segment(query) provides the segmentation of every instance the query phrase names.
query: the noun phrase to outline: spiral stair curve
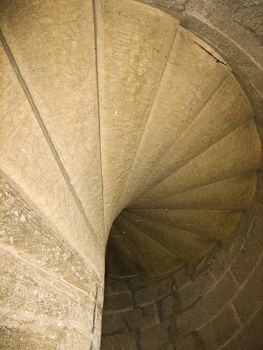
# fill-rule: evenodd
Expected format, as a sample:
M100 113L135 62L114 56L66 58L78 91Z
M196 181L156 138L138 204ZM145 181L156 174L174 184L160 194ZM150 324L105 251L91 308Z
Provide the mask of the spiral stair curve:
M185 264L195 267L219 244L231 236L254 196L258 171L261 161L261 145L253 118L253 111L249 101L227 64L209 45L181 26L177 19L157 9L132 0L76 1L28 1L26 6L20 1L3 0L1 4L0 16L1 34L1 78L2 112L0 120L0 155L2 176L10 180L48 222L83 259L99 260L99 266L104 266L104 260L97 257L97 251L104 252L107 244L106 265L108 274L113 277L130 277L146 272L154 276L162 276ZM17 246L15 251L30 260L41 261L40 252L23 251Z

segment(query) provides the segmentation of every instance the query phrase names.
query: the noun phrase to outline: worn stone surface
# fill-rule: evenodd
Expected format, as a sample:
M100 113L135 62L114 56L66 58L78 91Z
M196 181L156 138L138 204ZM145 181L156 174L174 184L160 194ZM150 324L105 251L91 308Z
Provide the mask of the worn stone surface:
M123 331L125 328L126 330L126 325L123 319L122 315L117 314L104 314L104 319L102 331L102 335L110 334Z
M175 315L176 309L178 309L178 305L179 306L176 300L174 295L171 295L167 297L160 301L159 305L159 309L161 314L161 318L164 319L166 319L174 315Z
M260 327L259 313L261 305L261 245L259 212L249 216L242 215L251 205L256 189L257 171L262 168L261 142L255 123L262 124L262 21L259 17L263 10L258 2L248 2L200 0L145 0L165 12L132 0L80 0L55 2L3 0L0 6L1 45L0 50L1 79L0 158L1 162L0 205L1 293L0 338L5 348L39 348L81 348L98 349L103 291L104 255L111 224L120 215L114 223L119 239L127 250L114 250L119 259L110 260L111 271L136 276L144 270L155 276L162 277L188 262L190 271L196 266L205 268L207 256L220 244L226 253L208 279L200 276L193 280L181 275L176 284L171 276L151 283L123 281L110 286L105 301L105 311L113 328L108 327L103 346L109 349L171 348L179 333L189 332L190 336L184 338L185 346L213 349L234 344L245 335L249 326ZM239 219L245 220L249 227L243 241L227 251L227 240L238 227ZM140 267L135 269L116 266L121 260ZM260 347L262 343L256 331L253 346ZM119 213L128 206L133 209L125 212Z
M78 253L92 265L92 261L97 260L97 266L93 266L102 272L104 268L103 263L103 259L102 242L97 241L91 228L87 223L80 210L74 194L57 161L54 157L49 140L45 135L38 122L26 97L23 89L20 85L13 71L12 66L2 46L0 47L1 65L1 93L2 97L1 102L1 109L3 113L0 123L1 133L0 155L1 163L1 170L5 175L25 196L40 213L45 222L59 232L65 241L76 249ZM97 251L101 251L100 255Z
M129 312L125 314L125 318L129 328L130 329L135 331L136 330L144 331L146 329L154 326L158 324L159 323L159 319L157 306L158 305L154 304L153 305L149 305L144 307L141 309L136 309Z
M25 8L18 1L2 2L1 12L2 42L4 47L3 60L6 81L12 81L12 90L16 90L16 99L24 108L20 131L21 135L19 146L26 151L18 152L16 162L11 162L7 155L8 151L12 156L13 119L17 119L18 110L12 110L11 124L5 123L5 137L11 141L3 144L3 167L8 176L18 183L39 209L44 212L69 240L74 234L79 236L72 240L82 251L88 236L98 244L93 236L101 237L106 224L107 235L112 221L121 210L139 195L144 193L135 205L150 201L150 205L167 206L153 200L202 187L248 172L252 172L259 167L260 147L253 121L244 122L252 117L252 109L246 96L231 73L231 69L213 48L181 26L175 18L151 7L129 0L120 3L114 0L84 3L80 0L65 8L63 0L51 5L29 2ZM197 264L215 245L206 238L201 240L200 223L193 221L184 234L185 240L179 244L179 238L172 253L182 260ZM33 147L34 139L26 138L29 127L40 141L38 152L42 167L47 163L57 177L55 182L58 189L47 189L48 181L34 172L34 155L21 146L27 141L29 150ZM205 230L212 235L211 240L226 240L242 213L236 213L237 217L225 231L212 233L209 222ZM47 193L60 193L60 206L55 211L60 213L60 219L53 217L50 204L58 202L45 197ZM193 15L198 11L205 15L199 4L181 2L184 11ZM242 36L236 36L235 40L240 39L250 54L260 57L260 51L247 43ZM253 180L247 184L245 207L249 204L255 188ZM12 105L13 94L6 94L7 106ZM155 240L165 236L159 227ZM23 39L25 35L30 36L25 51ZM42 25L46 28L42 40L39 35ZM161 273L172 271L172 267L168 264ZM74 215L64 215L68 205ZM24 12L28 12L28 22L23 22ZM227 148L233 150L222 157L222 152ZM82 23L76 32L76 18ZM118 79L112 70L112 66L117 67ZM56 11L62 13L60 20L56 19ZM176 259L170 258L170 265L177 264ZM206 10L211 12L209 4L204 3ZM22 164L27 164L25 171L21 173ZM174 139L178 139L180 147L174 145ZM120 148L118 143L120 139L125 139ZM227 199L224 195L220 210ZM139 262L147 269L148 263ZM240 186L237 195L245 189ZM101 245L102 252L105 246L105 240ZM58 47L63 54L57 55ZM42 173L49 174L44 167ZM176 236L184 235L180 230ZM22 178L30 179L27 184ZM46 45L40 45L43 38ZM41 154L43 148L49 151ZM171 244L167 237L165 244ZM204 162L210 166L203 167ZM73 122L74 128L69 127Z
M101 343L102 348L112 350L119 349L132 350L136 350L138 349L136 344L135 339L133 334L125 333L126 334L118 335L114 335L109 337L103 338L102 339L102 345Z
M238 281L239 281L241 284L252 269L257 261L260 253L261 253L263 245L263 237L262 233L263 221L263 210L261 210L258 215L255 219L250 233L249 238L242 246L239 255L235 259L231 266L231 270ZM244 266L241 270L240 268L241 263Z
M141 344L142 350L144 350L151 349L156 350L162 347L168 346L169 342L169 339L167 329L165 324L162 324L155 327L149 329L142 332L141 337Z
M206 348L213 350L216 349L221 345L234 334L234 332L238 329L240 325L236 319L231 309L227 308L226 309L203 327L198 331L201 337Z
M193 333L189 333L187 336L183 337L178 337L178 339L176 341L176 349L181 350L201 350L205 349L201 340L200 342L199 336L197 332L191 332Z
M2 30L8 43L45 127L49 139L52 143L74 189L79 198L92 228L98 236L102 237L104 232L103 221L102 188L100 172L100 153L99 126L97 100L97 88L95 62L95 46L92 1L68 1L61 0L51 3L36 1L23 2L13 0L1 2L1 18L0 22ZM23 145L28 153L31 146ZM24 37L27 38L25 47ZM58 20L57 13L61 14ZM27 21L23 21L26 15Z
M87 349L87 339L74 330L63 328L65 329L50 327L43 330L46 332L39 332L33 329L28 332L28 330L20 330L12 327L0 326L0 331L1 341L4 345L4 349L9 350L17 349L18 345L22 349L30 349L34 350L43 349L57 349L59 345L61 349L73 348L78 346L78 349L83 350Z
M263 286L263 273L262 275L263 267L263 258L262 255L257 264L255 264L254 269L249 277L245 282L245 283L237 296L234 300L234 304L236 308L238 314L241 320L245 321L250 318L251 314L256 311L263 301L263 292L262 294Z
M148 287L135 292L135 300L136 304L141 306L153 303L157 301L170 294L171 294L172 290L172 280L170 279L163 279L158 283L154 284Z
M227 350L236 350L237 348L241 350L256 349L260 350L263 345L263 337L262 333L263 325L263 307L261 307L256 313L252 321L247 324L245 328L240 331L223 346L222 349Z
M103 294L102 279L74 249L65 242L58 232L54 232L43 223L35 211L30 208L4 178L0 176L0 248L1 252L0 267L1 280L0 297L1 310L0 315L0 346L9 349L14 349L18 343L22 350L24 348L38 349L40 344L46 349L61 348L68 348L77 343L78 349L85 349L92 341L94 345L99 346L100 338L100 328Z
M56 233L43 224L37 215L16 192L5 180L4 178L0 176L0 194L1 198L0 207L0 245L6 250L27 260L48 272L53 274L82 289L88 293L93 293L91 290L91 284L95 289L95 283L99 284L98 276L93 273L85 260L79 256L75 250L64 241L63 237L57 231Z
M228 272L222 279L207 292L204 296L200 296L197 291L195 301L192 305L190 304L188 308L185 312L178 316L177 323L180 332L185 333L189 332L192 329L199 327L203 324L209 319L216 315L221 309L227 301L231 299L234 295L237 289L232 277Z
M208 289L213 285L215 281L211 275L208 271L206 271L193 280L187 285L178 290L178 295L180 299L180 305L181 309L186 309L190 306L195 304L198 301L206 294Z
M105 295L104 304L104 309L106 313L109 310L118 312L119 311L124 311L131 310L133 307L133 302L132 297L130 291L126 292L124 292L111 294L107 294Z
M129 286L127 282L128 281L123 280L113 279L106 279L105 284L106 282L105 288L105 292L106 290L107 294L114 293L124 292L129 290Z
M120 314L128 321L127 325L133 333L137 348L140 349L143 334L151 334L151 329L163 324L162 329L166 329L170 344L159 347L163 349L175 346L182 350L192 350L225 349L250 349L250 344L252 349L261 349L262 340L261 317L262 289L260 285L262 270L259 257L258 246L252 238L261 234L261 215L260 204L254 204L252 212L245 215L248 221L246 225L241 224L240 231L226 247L222 247L213 258L207 261L206 269L200 273L190 274L191 270L186 268L178 270L172 277L181 282L182 288L173 289L167 284L167 293L172 293L150 304L152 311L158 309L159 320L154 312L150 318L143 318L142 307L134 305L134 309ZM151 281L146 275L130 279L128 285L132 294L139 292L156 288L158 284L162 285L162 280ZM247 259L239 259L242 246L251 246L251 254L255 253L257 257L256 264L251 263L252 269L247 267ZM239 261L239 270L236 265L236 276L246 273L245 283L237 280L231 269L236 257ZM179 308L180 300L189 300L189 290L191 290L191 297L193 302L183 309ZM218 271L219 256L224 263ZM122 334L128 331L124 329L116 334ZM176 311L171 315L171 309ZM103 322L108 322L106 317ZM111 293L115 293L112 289ZM246 302L252 298L250 302Z
M62 342L63 338L67 338L67 331L72 332L72 340L79 344L83 343L87 346L94 337L94 343L98 344L99 341L98 334L100 328L98 326L94 335L93 325L95 321L100 322L98 316L101 312L98 304L97 309L96 320L93 315L94 309L97 302L94 295L92 300L90 296L72 285L69 285L38 268L33 265L23 261L9 253L1 251L1 255L2 259L0 265L2 279L1 280L1 309L0 322L2 326L18 332L26 332L30 337L31 331L41 334L46 334L47 339L52 338L53 328L59 340L58 343ZM90 336L86 335L87 331Z

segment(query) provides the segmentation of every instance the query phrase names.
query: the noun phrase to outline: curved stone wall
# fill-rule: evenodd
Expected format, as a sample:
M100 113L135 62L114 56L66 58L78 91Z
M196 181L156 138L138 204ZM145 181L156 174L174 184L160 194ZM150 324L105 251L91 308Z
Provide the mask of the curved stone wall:
M263 87L262 72L263 52L262 47L263 7L261 1L244 1L222 0L217 1L209 0L140 0L144 2L158 7L180 19L182 25L210 44L225 58L228 63L252 102L258 122L262 124L263 113L262 91Z
M225 246L218 249L217 253L209 257L199 272L193 273L185 268L180 269L176 273L158 281L149 281L146 276L141 276L127 280L120 280L106 279L105 301L104 305L102 349L130 349L153 350L157 349L196 350L260 350L263 346L263 274L263 206L262 197L258 196L256 200L238 227L238 233L234 239ZM263 180L260 174L259 183Z
M127 282L111 283L107 278L105 308L103 320L102 349L140 349L147 348L147 338L152 349L207 350L214 349L237 350L261 350L263 346L263 279L262 275L263 221L263 186L262 173L258 172L258 189L256 199L239 227L237 236L225 246L220 247L218 252L207 260L202 272L194 276L183 268L174 275L159 282L149 283L141 277ZM262 38L262 29L263 7L261 1L199 0L145 0L144 2L159 7L180 19L183 26L190 30L217 49L230 65L233 71L252 102L259 133L263 135L262 65L263 61ZM143 327L137 319L132 329L127 321L132 314L147 315L142 313L144 307L135 302L135 296L137 292L146 293L151 310L155 310L150 318L145 317ZM125 295L130 295L129 311L113 307L112 297L118 300L118 295L126 300ZM169 304L165 310L169 309L168 315L161 309L165 303ZM125 291L120 289L120 284L125 286ZM112 316L112 328L108 328ZM144 282L136 283L140 279Z
M0 349L67 349L74 348L86 350L87 344L98 349L100 345L101 316L103 299L103 289L100 277L88 262L79 255L77 250L66 241L59 231L54 229L29 203L21 194L13 184L0 174L0 238L1 242L0 253L1 258L0 263L1 278L0 287Z
M168 43L163 40L163 32L170 32L170 45L179 22L159 12L162 21L151 30L156 11L148 7L150 16L147 22L135 3L123 12L112 7L104 1L17 1L2 0L0 9L1 33L1 123L0 236L1 240L0 347L7 349L98 349L100 345L100 322L103 294L104 251L110 226L115 216L128 204L119 197L130 168L126 166L136 152L135 144L140 144L137 131L144 132L143 116L134 107L134 91L139 91L137 98L149 107L148 90L155 96L152 86L159 86L151 81L146 85L144 99L139 81L145 83L150 76L156 77L151 67L154 32L158 32L158 47L154 56L159 63L160 49ZM259 181L256 199L242 220L232 240L224 244L195 271L183 267L175 273L159 280L150 280L143 275L129 280L106 280L102 349L134 349L237 350L261 350L263 346L262 283L262 173L258 172ZM206 43L198 50L210 60L202 62L206 70L208 61L220 69L228 64L252 103L258 133L263 136L262 17L263 9L260 1L200 0L144 0L179 18L181 32L193 33ZM134 52L124 78L130 109L127 113L127 123L120 128L119 110L114 103L122 102L118 92L124 88L121 84L108 96L107 89L115 83L115 71L104 67L117 63L125 67L127 42L121 38L119 43L119 26L121 17L122 33L127 34L126 26L130 11L136 11L132 18L137 26L137 35L132 31L136 26L131 24L130 39L141 38L140 53ZM251 168L255 176L260 163L259 143L253 126L252 142L257 143L257 164ZM116 62L107 54L112 48L104 43L116 38ZM137 62L147 51L147 71ZM108 114L100 125L100 112L104 109ZM97 30L106 36L107 40L98 41ZM118 147L123 135L130 136L123 143L124 147ZM129 118L131 114L138 121L135 127ZM210 50L210 46L220 53L222 59ZM114 22L107 21L108 15L113 16ZM160 61L164 66L168 54ZM127 125L131 125L132 132L127 132ZM158 76L162 75L163 70L160 65ZM141 28L145 30L145 35L141 37ZM120 55L120 41L124 48ZM149 265L157 260L151 257ZM149 141L154 136L149 131ZM142 75L135 78L134 72ZM102 108L105 101L110 103ZM121 6L117 0L113 4ZM158 261L154 270L158 270Z

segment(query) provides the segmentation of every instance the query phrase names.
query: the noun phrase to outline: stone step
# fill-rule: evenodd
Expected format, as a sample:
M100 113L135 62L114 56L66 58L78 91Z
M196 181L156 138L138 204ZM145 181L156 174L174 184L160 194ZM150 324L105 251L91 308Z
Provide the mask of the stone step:
M127 212L123 211L119 217L123 218L137 227L143 232L150 238L158 242L164 247L168 250L175 255L179 257L184 261L195 265L200 262L200 261L217 243L213 240L209 239L202 234L202 235L197 234L181 229L175 227L167 224L162 224L149 218L137 218L137 216L132 215ZM118 222L119 218L115 221Z
M123 235L119 233L115 226L112 226L111 231L111 239L110 239L107 247L106 262L106 267L107 275L117 278L121 278L125 276L125 278L129 278L137 276L144 272L143 268L141 267L139 263L131 253L125 243L125 240L123 239Z
M175 270L185 263L178 257L173 254L159 243L147 235L141 230L130 222L119 216L114 225L122 235L125 242L127 246L131 252L147 273L154 276L159 276L167 274Z
M166 224L205 236L205 237L219 241L224 241L231 233L235 228L239 221L243 212L238 210L201 210L181 209L140 209L134 210L130 209L126 210L127 213L131 214L139 220L142 218L148 218L161 223Z
M193 189L243 174L248 172L252 172L259 168L261 160L260 140L253 120L249 120L248 122L243 124L237 129L209 148L199 156L191 161L173 174L163 180L159 184L139 198L135 203L144 204L149 202Z
M255 192L257 180L257 176L255 172L217 182L208 185L202 186L192 190L187 191L150 202L148 202L146 206L144 203L135 205L131 204L131 208L159 208L182 209L213 209L224 210L222 209L231 210L245 210L252 202Z

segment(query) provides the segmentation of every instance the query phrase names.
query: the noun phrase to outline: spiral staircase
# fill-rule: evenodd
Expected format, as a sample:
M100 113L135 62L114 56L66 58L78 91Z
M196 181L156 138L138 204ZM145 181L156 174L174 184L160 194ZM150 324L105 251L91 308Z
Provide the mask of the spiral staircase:
M261 163L261 144L253 118L253 111L248 99L225 61L210 46L182 27L175 18L157 9L132 0L76 1L4 1L0 5L1 45L1 91L0 146L1 174L37 212L47 225L56 231L71 248L98 271L103 271L105 250L107 243L106 270L110 276L124 278L146 272L154 276L162 276L185 264L197 267L216 246L231 236L244 213L251 203L255 192L258 170ZM32 251L8 241L2 241L1 245L27 260L40 265L40 252Z
M251 201L255 190L256 172L260 163L260 141L252 118L253 113L248 100L233 75L229 66L206 44L180 26L174 18L156 9L130 1L98 1L93 4L89 1L81 2L74 7L74 1L65 8L62 0L46 7L45 2L33 3L28 8L17 2L3 2L1 19L3 48L1 53L3 69L2 97L5 109L1 119L1 169L35 202L36 206L72 239L76 235L84 235L77 225L81 221L98 237L105 239L113 221L112 235L110 235L108 261L113 271L123 268L118 259L129 269L138 268L157 274L165 273L186 262L195 265L210 252L216 244L228 238ZM61 219L53 217L54 209L51 204L66 201L69 208L77 206L80 218L76 223L70 215L61 212ZM70 226L75 232L73 236L62 224ZM26 12L28 17L27 23L20 21ZM56 13L63 10L63 18L57 17ZM33 21L36 15L41 21ZM79 238L85 245L85 237Z

